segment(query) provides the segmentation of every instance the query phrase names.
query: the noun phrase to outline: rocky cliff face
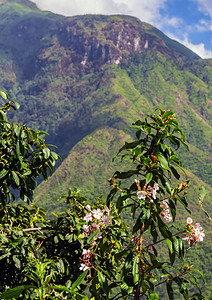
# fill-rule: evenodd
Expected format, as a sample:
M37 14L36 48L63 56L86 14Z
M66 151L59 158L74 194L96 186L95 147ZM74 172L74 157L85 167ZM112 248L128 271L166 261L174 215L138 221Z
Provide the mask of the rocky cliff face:
M2 0L0 3L1 9L0 30L1 36L0 47L4 52L8 48L15 58L16 64L16 72L22 74L24 78L34 78L39 71L53 72L57 75L76 73L87 73L98 70L105 64L114 64L119 65L133 53L144 53L148 51L170 58L188 57L198 58L198 56L180 44L169 39L159 31L152 26L142 22L139 19L127 16L115 16L89 15L66 18L61 16L50 13L43 13L37 9L33 3L27 0Z
M56 70L57 74L61 70L66 72L70 65L74 63L74 69L86 72L99 69L103 64L119 64L130 55L134 53L145 52L149 50L159 53L167 57L179 57L179 54L174 47L170 47L163 38L163 34L160 36L155 33L152 26L142 22L138 19L125 16L91 16L87 16L68 18L57 24L57 31L54 30L50 31L51 41L43 44L42 48L37 55L41 65L44 66L52 61L53 56L58 57L62 52L63 54L57 65ZM190 51L189 51L194 58L199 57Z

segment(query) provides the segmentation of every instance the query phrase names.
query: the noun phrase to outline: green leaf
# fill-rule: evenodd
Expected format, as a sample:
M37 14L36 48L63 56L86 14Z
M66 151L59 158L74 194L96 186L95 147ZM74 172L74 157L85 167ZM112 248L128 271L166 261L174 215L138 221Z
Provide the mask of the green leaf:
M184 256L184 244L181 238L179 238L178 242L179 240L179 256L182 260Z
M202 186L199 188L200 192L199 201L202 202L203 202L204 199L207 193L207 192L204 186Z
M87 240L87 242L88 244L92 242L91 241L99 234L99 229L97 230L91 234Z
M8 99L8 96L6 92L2 91L0 91L0 95L6 100Z
M199 270L195 269L192 268L191 271L193 271L199 274L201 277L204 283L205 283L205 280L203 275Z
M166 282L167 292L170 300L173 300L174 298L174 294L172 286L172 281L168 281Z
M168 193L171 194L172 189L171 188L170 184L167 182L165 182L165 186Z
M105 281L105 278L103 274L98 270L97 273L99 282L100 282L102 286Z
M13 124L13 128L15 133L18 138L20 137L21 130L22 128L18 123L14 122Z
M169 249L169 256L171 264L172 266L174 264L175 260L175 252L171 253Z
M179 238L178 237L174 237L174 246L175 250L177 253L178 255L179 253Z
M174 112L172 111L167 111L160 117L163 119L168 118L166 117L170 116L174 115Z
M190 151L190 150L187 144L181 139L179 139L184 147L189 151Z
M20 104L18 102L14 101L13 102L15 105L17 110L18 109L20 108Z
M140 260L139 256L136 256L133 262L133 267L132 271L133 275L133 280L134 284L137 284L139 280L139 272L140 274L139 269L139 260Z
M118 153L119 153L124 150L132 149L137 147L141 142L139 139L138 141L130 142L131 143L125 142L124 146L120 149Z
M56 290L63 291L70 293L70 291L67 287L63 286L59 286L61 285L57 286L48 286L48 289L52 289Z
M171 255L173 252L173 245L172 240L171 240L167 238L166 241L167 242Z
M125 291L128 291L129 286L128 286L126 282L125 282L121 284L121 289Z
M153 176L153 174L152 173L148 173L146 176L146 184L147 184L152 180Z
M13 255L13 258L12 256L14 263L15 261L15 264L16 268L20 269L21 267L21 262L17 256Z
M125 268L128 269L130 267L132 259L133 259L133 254L131 251L126 258L125 261Z
M0 179L6 176L9 171L4 169L0 172Z
M162 168L167 169L165 170L170 170L169 165L167 161L163 155L159 153L158 155L157 153L157 156L161 164Z
M20 146L19 142L17 142L16 147L16 152L19 159L20 159Z
M172 172L175 177L175 178L179 180L180 178L180 176L176 169L172 166L170 166Z
M71 288L72 291L80 285L87 275L88 271L89 270L85 270L77 279L72 285Z
M180 143L174 136L170 136L169 138L168 136L169 141L173 144L177 146L177 150L179 148L180 144Z
M178 157L175 155L171 155L170 157L170 161L173 161L175 164L180 165L182 164Z
M5 112L4 114L4 112L0 110L0 120L5 121L7 121L7 117Z
M47 159L49 158L50 154L50 149L48 148L44 148L43 150L42 148L43 155L44 153L44 158Z
M117 171L114 175L115 178L123 179L128 178L138 173L138 170L130 170L126 172L121 172Z
M75 292L71 290L70 291L67 287L59 285L58 285L56 286L48 286L47 289L50 289L54 290L63 291L70 294L70 293L74 295L80 296L81 298L79 299L86 300L88 299L87 296L81 294L77 292ZM56 298L52 298L50 299L54 299Z
M11 171L13 178L17 186L19 186L20 182L20 180L16 172L15 171Z
M150 294L149 299L150 300L159 300L159 298L158 294L154 293L155 294Z
M0 297L0 299L12 299L20 296L20 295L24 290L31 289L35 289L37 288L33 285L21 285L23 286L18 286L12 289L9 289L2 293Z

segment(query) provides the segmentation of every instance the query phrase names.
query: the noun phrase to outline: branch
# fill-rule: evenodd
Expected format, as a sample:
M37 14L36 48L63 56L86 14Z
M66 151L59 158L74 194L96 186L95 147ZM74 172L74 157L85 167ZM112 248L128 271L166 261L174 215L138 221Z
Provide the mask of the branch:
M168 238L164 238L154 243L152 243L146 246L145 248L147 248L151 246L153 246L167 239ZM179 232L171 236L172 237L182 234L187 231L182 231L184 232Z
M28 228L21 230L24 232L37 231L39 231L47 229L48 228L44 228L38 227L40 228Z

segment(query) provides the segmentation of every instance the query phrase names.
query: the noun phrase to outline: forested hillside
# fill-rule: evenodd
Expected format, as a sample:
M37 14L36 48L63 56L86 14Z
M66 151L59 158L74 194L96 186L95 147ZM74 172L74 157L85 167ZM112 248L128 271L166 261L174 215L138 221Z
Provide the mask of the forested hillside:
M25 123L29 126L49 132L48 143L55 144L63 160L49 181L39 184L34 199L49 211L58 210L63 206L56 200L71 187L78 186L91 201L100 194L107 194L110 188L107 180L121 164L118 160L112 161L121 145L135 134L128 127L147 113L153 113L157 107L173 110L177 114L177 119L185 133L191 152L181 151L180 156L191 181L189 197L195 218L202 222L207 229L207 240L205 245L200 247L200 260L205 259L208 275L209 270L211 229L198 205L199 187L204 185L208 192L205 201L205 208L211 213L209 201L211 178L212 96L212 59L202 59L182 45L166 36L154 27L135 18L127 16L86 15L67 18L47 12L42 12L28 0L5 0L0 2L0 88L8 93L10 98L19 102L21 106L17 114L10 113L10 120Z

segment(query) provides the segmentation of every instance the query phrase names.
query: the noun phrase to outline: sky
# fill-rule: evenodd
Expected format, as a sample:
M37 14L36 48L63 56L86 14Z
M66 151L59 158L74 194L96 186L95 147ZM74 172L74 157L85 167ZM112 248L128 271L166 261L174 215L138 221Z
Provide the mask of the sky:
M43 10L47 10L67 16L70 16L86 14L123 14L137 17L142 21L149 23L156 27L171 38L176 40L192 50L203 58L212 58L212 0L29 0L37 4L38 7Z

